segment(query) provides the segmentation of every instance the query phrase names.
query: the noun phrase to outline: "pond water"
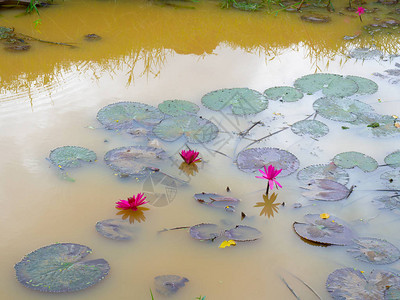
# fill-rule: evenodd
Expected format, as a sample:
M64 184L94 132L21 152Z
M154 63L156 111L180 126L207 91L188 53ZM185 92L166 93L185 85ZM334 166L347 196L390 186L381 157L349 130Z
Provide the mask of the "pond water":
M381 209L373 200L382 196L394 196L396 191L388 192L381 175L387 171L400 172L384 164L384 157L400 149L400 133L376 138L366 124L355 125L326 119L320 114L314 115L313 102L324 95L320 91L294 102L269 101L268 108L257 114L242 116L234 115L229 108L214 112L201 104L202 97L209 92L224 88L248 88L261 92L274 86L292 86L297 78L317 72L359 76L375 81L379 87L376 93L352 97L370 105L379 115L400 115L399 84L385 70L398 68L398 35L384 35L345 41L342 37L357 35L374 16L365 14L362 24L355 12L333 13L329 24L312 24L301 21L298 14L279 12L277 16L260 12L250 13L233 10L221 10L215 2L192 3L195 9L178 9L153 2L68 1L41 10L41 25L36 29L32 23L38 17L34 15L16 17L18 10L1 11L0 26L14 27L15 31L43 40L74 44L75 48L32 41L30 52L12 53L0 48L0 154L0 188L2 241L0 248L0 290L2 299L151 299L150 288L156 299L193 299L202 295L209 299L295 299L290 289L301 299L318 299L308 286L323 299L331 298L325 286L328 275L337 269L348 267L368 273L375 268L398 273L400 261L378 266L355 259L346 251L346 246L321 247L305 243L293 230L293 222L304 222L304 215L328 213L345 221L358 237L380 238L400 247L398 209ZM96 119L97 112L107 105L122 101L134 101L154 106L171 99L188 100L200 106L198 115L215 123L220 131L216 139L204 144L187 143L184 137L170 143L156 138L137 137L124 131L106 130ZM25 288L15 278L14 265L33 250L56 243L78 243L94 249L89 259L105 258L110 266L109 275L97 285L78 292L61 294L42 293ZM335 202L310 200L302 196L306 184L296 179L298 171L310 165L329 164L338 153L356 151L373 157L380 166L373 172L364 172L358 168L348 169L349 179L347 187L356 186L348 198ZM169 157L156 166L162 171L188 182L178 187L120 177L104 163L103 157L109 150L124 146L149 144L163 147ZM283 188L276 191L278 205L261 205L266 184L253 173L242 172L237 168L236 156L254 141L271 134L250 147L272 147L289 151L299 159L299 169L287 177L277 176ZM240 224L255 227L263 234L262 238L223 249L218 248L224 238L209 242L192 239L187 229L158 232L170 228L195 225L200 223L214 223L228 229ZM93 150L97 155L96 162L63 172L46 160L51 150L65 145L80 146ZM121 214L115 207L115 202L143 191L150 199L155 194L165 196L166 202L150 206L142 214ZM95 227L98 221L123 217L135 231L134 240L117 241L100 236ZM233 212L201 205L192 196L200 192L214 193L242 200ZM174 295L168 298L155 290L154 277L169 274L184 276L190 281ZM306 118L321 121L329 127L328 135L316 138L294 134L289 126ZM181 159L178 152L188 147L200 152L202 160L193 176L180 170ZM366 60L349 57L351 49L373 46L383 54ZM103 38L98 41L84 41L84 35L96 33ZM388 189L399 190L398 175ZM261 121L243 137L238 134L247 130L257 121ZM302 203L302 208L293 208L294 203ZM385 15L390 8L382 9Z

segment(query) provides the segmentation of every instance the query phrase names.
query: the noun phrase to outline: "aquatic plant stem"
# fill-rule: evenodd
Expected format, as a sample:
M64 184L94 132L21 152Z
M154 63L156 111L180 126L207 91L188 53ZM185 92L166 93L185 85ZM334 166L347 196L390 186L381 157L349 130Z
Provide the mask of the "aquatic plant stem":
M26 38L40 42L45 43L56 45L67 46L73 48L77 48L77 46L73 46L75 45L59 42L55 42L43 40L32 37L21 33L18 35L20 35Z
M269 183L267 185L266 194L268 197L269 189Z
M300 299L296 294L294 291L289 285L283 277L280 277L280 278L284 283L290 291L295 297L297 300L301 300Z

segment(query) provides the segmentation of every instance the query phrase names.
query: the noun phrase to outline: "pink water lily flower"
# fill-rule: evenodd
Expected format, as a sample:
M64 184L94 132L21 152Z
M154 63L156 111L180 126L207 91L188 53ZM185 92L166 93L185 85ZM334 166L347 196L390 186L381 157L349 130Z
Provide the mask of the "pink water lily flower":
M365 9L362 7L358 7L356 12L360 15L358 16L360 16L365 13Z
M273 189L275 182L276 187L278 187L282 188L281 184L276 180L276 177L281 173L282 169L278 170L279 169L275 169L275 167L271 165L269 165L267 170L266 166L264 166L264 170L260 169L259 168L259 172L263 175L261 176L256 176L256 178L266 179L268 180L267 191L266 189L266 194L268 194L269 188Z
M192 150L182 150L180 154L180 155L184 161L188 164L190 164L194 162L200 161L202 159L198 158L197 158L199 154L200 153Z
M115 207L118 208L125 210L129 210L130 209L134 211L136 211L138 210L138 206L148 203L147 201L144 201L146 198L143 193L138 193L136 196L130 197L129 196L127 200L120 200L117 202Z

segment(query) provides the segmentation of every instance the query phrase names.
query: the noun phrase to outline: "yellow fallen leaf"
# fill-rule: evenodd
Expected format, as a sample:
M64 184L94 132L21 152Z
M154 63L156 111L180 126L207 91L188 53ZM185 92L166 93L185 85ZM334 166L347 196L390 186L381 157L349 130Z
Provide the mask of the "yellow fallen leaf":
M397 115L393 115L392 116L394 119L398 119L398 116Z
M327 213L322 213L321 215L320 213L320 218L323 219L327 219L331 216Z
M396 128L400 128L400 123L399 122L395 122L394 125Z
M233 246L237 245L235 244L237 243L233 240L229 240L227 241L223 241L219 247L219 248L223 248Z

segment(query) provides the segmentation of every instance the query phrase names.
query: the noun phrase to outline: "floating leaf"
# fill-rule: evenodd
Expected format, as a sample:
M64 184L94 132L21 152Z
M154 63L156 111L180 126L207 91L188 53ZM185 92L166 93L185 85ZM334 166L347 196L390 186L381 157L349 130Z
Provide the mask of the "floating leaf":
M321 213L320 216L321 219L329 219L330 215L327 213Z
M201 193L193 195L195 196L193 197L199 202L206 205L219 208L224 208L228 206L232 206L233 207L237 206L240 201L241 200L231 197L227 197L225 196L212 193Z
M327 125L319 121L315 120L303 120L293 124L291 127L292 132L298 135L303 136L309 136L313 138L318 138L326 135L329 131L329 129Z
M155 283L156 287L156 291L161 294L167 296L169 296L176 293L179 289L185 286L185 283L189 281L187 278L176 275L162 275L154 278Z
M397 168L400 167L400 150L399 150L390 154L385 157L384 162L388 165L393 168Z
M400 135L400 123L394 121L396 119L391 116L385 115L380 115L374 119L374 122L378 122L379 123L379 127L375 128L371 128L371 131L374 136L381 137L385 137L389 136ZM395 125L398 124L399 126Z
M262 237L262 233L258 230L255 228L245 225L236 225L235 227L229 230L225 230L224 235L228 238L237 242L241 242L252 241L256 240Z
M349 54L350 57L353 58L363 60L379 59L379 58L383 57L383 53L381 51L368 48L356 48L352 50L351 50Z
M399 288L400 284L400 277L393 273L385 271L373 270L367 278L358 270L351 268L345 268L341 269L337 269L328 276L326 283L326 287L332 298L336 300L349 299L366 299L370 300L379 299L387 299L383 297L385 292L388 288Z
M378 89L378 85L373 81L369 79L357 76L346 76L346 78L350 79L354 81L355 81L358 86L358 89L357 94L361 95L370 94L374 94Z
M130 226L124 221L120 219L108 219L106 220L100 221L96 223L96 230L103 236L110 239L119 240L130 240L132 237L134 233L134 227Z
M400 170L393 170L383 173L380 178L384 181L383 182L389 189L396 190L400 190Z
M392 286L385 290L384 295L384 299L387 300L396 300L400 299L400 287L398 286Z
M27 255L18 263L14 266L18 281L26 287L44 292L71 292L81 290L91 286L102 280L108 273L110 269L109 265L104 259L100 259L85 261L81 260L93 251L89 248L82 245L70 243L60 243L43 247Z
M308 183L316 179L326 179L335 181L344 185L348 183L349 179L349 175L346 171L342 169L337 167L333 162L329 164L312 165L303 169L298 172L297 177L300 181L304 183Z
M328 97L342 98L345 97L353 95L358 91L358 87L357 83L353 80L348 78L339 77L331 80L328 85L322 89L323 94Z
M105 154L104 159L107 165L112 169L117 172L119 176L123 177L130 176L138 176L140 177L148 175L151 171L158 170L158 166L167 158L165 151L161 149L143 146L131 146L127 147L123 147L114 149L109 151Z
M164 120L153 128L153 133L158 137L163 140L171 142L177 140L184 134L188 142L195 143L205 143L215 139L219 132L218 128L215 124L208 120L194 115L184 115L176 117L169 118Z
M355 245L347 250L355 258L359 260L364 262L368 262L374 264L389 264L394 262L400 259L400 251L397 247L390 243L386 241L380 239L374 238L360 238L354 241Z
M95 152L85 148L76 146L65 146L54 149L50 153L49 158L52 163L60 168L80 167L82 162L94 162L97 158Z
M227 240L229 241L224 241L220 244L219 248L227 248L225 247L235 246L236 244L237 243L233 240Z
M344 199L349 196L350 190L345 186L337 182L331 180L325 179L315 179L309 183L307 189L308 191L303 193L302 195L312 200L332 201L336 201Z
M190 114L195 114L199 111L199 107L195 104L191 102L183 100L166 100L158 105L159 110L164 113L168 115L175 116L185 115L189 113Z
M398 209L400 210L400 196L399 194L396 194L392 195L386 195L373 200L373 202L380 204L382 207L383 208L391 210Z
M365 172L371 172L377 169L378 165L377 161L371 157L359 152L355 152L351 151L352 152L344 152L336 155L333 159L334 164L342 168L346 169L350 169L356 167L358 167Z
M294 222L293 227L295 231L298 235L304 239L317 243L329 245L348 245L353 243L354 235L350 228L347 227L343 221L338 218L331 216L327 219L321 219L319 214L309 214L304 217L307 223Z
M239 153L237 157L237 165L239 169L245 172L253 172L257 171L265 166L273 165L277 169L282 169L282 171L279 175L280 177L289 175L294 172L298 169L300 163L296 156L287 151L276 148L267 148L252 148L244 150Z
M330 83L333 79L342 77L340 76L341 75L320 73L321 74L314 74L306 75L297 79L294 84L295 87L303 92L308 94L312 94L322 89Z
M266 97L262 94L254 90L246 88L234 88L232 89L222 89L211 92L203 96L201 100L203 105L212 110L219 111L231 105L232 109L232 113L238 115L242 115L255 114L267 109L268 105L268 101Z
M275 87L267 89L264 92L265 96L269 99L274 100L281 100L285 102L294 102L299 100L303 97L303 93L296 89L292 87L288 86L278 86L280 87Z
M111 104L100 109L97 115L97 118L101 124L102 124L108 129L124 129L135 128L145 126L152 126L159 123L164 117L164 114L160 112L157 108L143 103L133 102L120 102Z
M212 240L212 241L221 235L221 233L218 226L215 224L201 223L190 227L190 234L193 238L201 240Z

